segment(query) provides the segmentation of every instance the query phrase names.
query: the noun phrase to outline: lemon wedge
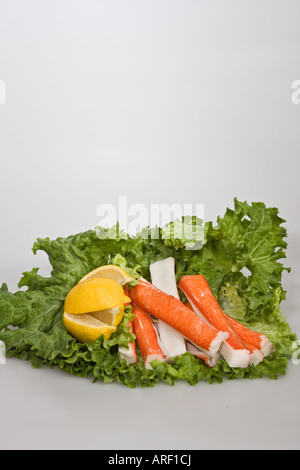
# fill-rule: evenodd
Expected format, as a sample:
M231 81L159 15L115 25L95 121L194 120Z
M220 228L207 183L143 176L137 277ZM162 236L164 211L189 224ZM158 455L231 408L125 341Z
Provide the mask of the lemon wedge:
M65 300L63 320L66 330L79 341L82 342L94 341L103 334L107 340L123 319L124 313L124 305L132 300L125 295L123 287L117 282L111 279L99 277L83 280L73 287L67 295Z
M95 278L80 282L72 288L66 297L64 310L66 313L79 314L94 312L101 310L113 308L132 301L124 294L123 288L114 280L105 278Z
M63 318L64 324L68 332L75 338L79 341L83 343L87 343L91 340L94 341L98 338L103 334L107 340L116 330L116 327L108 325L98 320L92 316L87 314L70 314L65 312Z
M85 275L80 282L87 280L87 279L104 278L112 279L122 286L132 281L133 279L125 270L118 266L114 265L105 265L99 267Z

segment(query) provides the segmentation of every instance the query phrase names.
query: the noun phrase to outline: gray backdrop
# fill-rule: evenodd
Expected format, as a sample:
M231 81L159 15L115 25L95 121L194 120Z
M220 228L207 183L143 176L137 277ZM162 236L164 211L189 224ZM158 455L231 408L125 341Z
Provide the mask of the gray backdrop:
M98 219L95 209L103 202L117 204L119 195L126 195L129 203L204 203L206 220L214 220L233 204L233 197L250 202L259 201L278 207L289 231L287 264L293 271L283 278L288 294L282 308L293 330L300 336L299 303L299 194L300 106L292 102L292 83L300 77L300 2L281 0L253 1L149 0L21 0L0 0L0 78L6 85L6 104L0 104L0 207L1 221L0 244L0 280L14 291L23 271L39 266L43 275L50 271L44 253L32 254L31 249L35 238L65 236L96 226ZM152 389L128 389L117 384L103 385L72 377L56 370L34 370L29 363L9 359L0 369L1 402L0 446L4 449L28 448L177 449L299 448L299 367L291 363L287 375L275 381L264 380L225 382L221 385L198 384L195 388L181 382L174 387L159 385Z

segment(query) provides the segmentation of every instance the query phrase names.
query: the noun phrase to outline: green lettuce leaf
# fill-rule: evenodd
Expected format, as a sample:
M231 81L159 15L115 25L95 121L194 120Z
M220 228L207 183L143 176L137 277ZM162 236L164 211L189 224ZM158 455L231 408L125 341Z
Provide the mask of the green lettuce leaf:
M250 204L234 199L234 209L228 208L223 217L218 217L215 226L211 221L206 223L194 217L172 222L161 228L157 228L153 237L153 228L146 227L137 235L131 236L119 230L118 225L107 230L100 227L65 238L49 239L37 239L33 246L33 253L41 250L47 253L52 269L50 277L40 276L36 267L22 275L18 286L27 288L11 294L4 283L0 290L0 339L6 343L7 356L30 360L34 367L57 367L68 373L106 383L117 381L129 387L151 387L161 381L173 386L178 380L184 380L193 385L201 381L220 382L224 379L266 377L273 379L280 375L284 375L293 351L293 342L297 339L281 312L281 305L286 293L282 286L282 272L290 270L280 262L285 256L287 232L276 208L268 208L260 202ZM124 317L116 332L106 341L103 336L93 343L83 344L76 341L66 330L63 323L64 300L70 289L86 274L101 265L116 264L129 272L135 284L140 276L150 280L149 265L153 262L172 255L176 261L176 277L178 282L182 275L202 273L206 277L216 298L227 313L250 328L266 334L275 346L276 352L264 360L261 364L244 369L230 368L223 359L213 368L207 367L204 362L188 353L176 358L173 364L154 361L151 370L146 370L138 350L138 363L129 365L119 357L118 346L126 346L136 338L126 325L132 314L131 306L126 307ZM180 291L181 299L185 300L184 296Z

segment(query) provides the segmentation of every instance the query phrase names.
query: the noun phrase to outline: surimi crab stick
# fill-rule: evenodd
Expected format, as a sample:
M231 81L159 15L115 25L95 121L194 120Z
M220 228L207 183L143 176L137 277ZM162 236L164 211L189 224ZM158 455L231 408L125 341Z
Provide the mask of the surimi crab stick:
M263 334L252 330L248 328L241 323L231 317L225 313L227 318L239 335L244 341L248 341L261 351L264 356L264 358L276 350L273 345L267 337Z
M197 357L202 359L210 368L216 365L221 356L219 352L212 356L209 355L191 343L185 340L184 336L172 327L163 321L158 319L156 324L160 339L160 345L165 355L168 362L172 362L176 356L182 355L187 351ZM164 292L180 299L177 286L175 272L175 260L173 257L169 257L150 264L149 268L151 277L151 283Z
M250 353L250 365L256 365L261 362L262 362L265 356L261 349L259 347L258 348L256 343L251 343L244 341L246 347L249 349ZM186 306L200 314L201 317L202 315L200 311L189 301L186 301L185 304ZM233 319L228 315L224 313L229 321ZM235 323L231 322L230 322L234 328ZM246 326L244 329L247 330ZM240 324L238 324L242 326L244 325ZM203 318L205 319L204 315Z
M227 363L232 367L246 367L250 365L251 361L251 352L246 345L233 328L224 313L213 294L208 283L203 275L190 275L181 277L178 287L183 291L195 311L206 318L211 325L218 329L229 333L229 337L224 342L221 346L220 351Z
M163 292L144 279L140 278L139 283L130 289L130 297L134 303L138 305L154 316L164 321L181 333L184 337L197 346L205 350L210 355L215 354L219 349L221 345L229 336L228 332L221 331L209 325L205 322L194 312L185 306L180 300L173 296Z
M129 348L128 349L124 347L120 346L119 351L121 359L125 359L128 365L129 364L136 363L137 361L136 345L135 342L132 342L128 344ZM130 320L127 325L128 326L130 327L130 332L134 334L133 326L133 322L134 321ZM129 297L129 288L127 283L124 288L124 292L127 297ZM125 306L131 304L127 303L129 304L125 304Z
M152 322L150 314L142 308L134 303L132 303L133 312L135 316L133 320L133 324L134 330L136 337L137 343L141 353L146 369L152 369L150 362L156 359L160 361L165 361L165 356L163 352L160 347L158 340L157 333Z
M162 291L179 299L179 294L178 292L175 274L175 260L172 256L155 262L149 265L152 284ZM176 356L184 354L187 350L184 337L176 330L162 320L158 319L158 330L162 348L166 356L167 362L172 362Z

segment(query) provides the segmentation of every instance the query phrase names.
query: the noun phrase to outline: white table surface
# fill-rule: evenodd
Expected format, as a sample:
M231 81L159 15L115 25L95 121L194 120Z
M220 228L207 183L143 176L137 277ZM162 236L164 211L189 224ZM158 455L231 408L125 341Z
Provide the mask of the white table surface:
M299 219L300 199L299 194L300 106L291 103L292 82L300 79L300 3L296 1L231 1L170 0L154 1L136 0L120 1L16 0L0 2L0 79L6 83L6 104L0 104L0 283L7 282L9 289L15 291L22 272L39 265L41 275L50 273L44 253L32 254L31 248L36 238L65 236L95 227L98 221L96 209L103 202L117 204L119 195L126 195L129 204L174 203L204 203L206 220L214 220L233 204L233 199L265 202L267 206L278 207L288 230L287 264L293 270L282 279L288 296L281 309L300 338L299 299ZM7 359L6 365L0 365L0 449L7 449L231 449L299 449L300 406L299 402L300 366L290 362L286 376L273 380L265 379L225 381L221 384L200 383L194 387L180 382L173 387L163 384L147 389L129 389L119 384L102 385L45 368L37 370L25 361Z

